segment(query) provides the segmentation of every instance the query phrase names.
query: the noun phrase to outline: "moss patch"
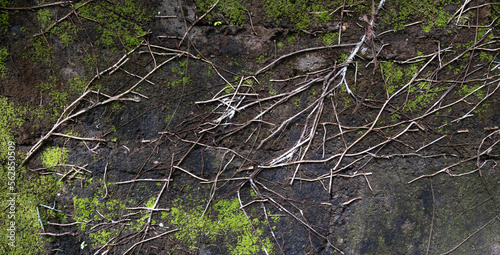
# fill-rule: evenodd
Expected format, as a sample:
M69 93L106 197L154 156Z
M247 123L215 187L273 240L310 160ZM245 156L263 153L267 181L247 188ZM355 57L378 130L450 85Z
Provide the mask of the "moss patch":
M202 243L214 243L218 241L224 241L230 254L258 254L263 252L263 245L269 254L273 254L273 245L271 241L268 237L264 237L264 231L267 227L267 222L256 218L252 219L252 226L248 221L244 213L239 209L240 205L238 199L234 198L229 200L221 199L212 206L212 210L203 215L204 208L203 201L192 205L181 204L181 200L176 200L170 212L163 212L161 218L174 227L178 227L181 229L175 233L175 238L183 244L191 249L197 247ZM192 198L184 198L183 201L192 201Z
M216 26L221 24L221 20L227 19L227 22L233 24L238 25L242 25L247 19L246 8L241 4L247 1L229 0L224 0L219 2L215 9L207 16L210 22L211 22ZM203 0L197 0L196 2L198 9L198 13L205 13L217 0L211 0L207 1Z
M54 147L46 149L43 153L42 158L42 164L46 167L50 167L54 166L58 164L65 164L68 157L68 150L65 148Z
M149 20L145 9L135 1L130 0L120 1L114 1L97 1L82 7L78 10L80 14L88 18L98 21L97 26L100 35L99 42L103 47L114 49L112 50L119 48L115 45L120 45L128 51L140 43L142 39L138 36L144 35L145 32L139 24Z
M20 128L23 122L18 109L11 103L6 98L0 97L0 163L2 161L0 175L0 183L5 184L0 186L0 193L2 204L5 208L7 199L15 198L15 209L14 218L9 219L6 211L2 210L0 214L0 228L7 229L7 225L12 221L15 222L15 246L4 245L0 246L0 254L41 254L45 249L45 240L48 240L37 234L42 231L42 224L46 224L50 215L54 215L54 212L39 206L39 204L48 205L52 205L55 199L55 195L59 187L60 183L51 175L45 175L39 176L28 171L23 167L15 169L15 184L7 186L7 164L6 160L7 156L7 143L14 140L12 131ZM0 235L0 241L3 245L9 243L6 235ZM15 156L15 161L19 164L23 157L19 152ZM15 187L14 191L8 190L9 186ZM15 192L15 196L9 195L8 192Z
M7 67L5 65L5 59L7 58L8 54L7 49L5 48L0 48L0 78L2 78L6 75L7 71Z
M450 1L452 0L444 1L422 0L407 0L405 1L401 1L390 3L381 11L380 16L384 29L391 28L398 30L404 29L405 25L415 21L423 20L421 26L423 31L427 33L431 31L434 28L441 28L445 27L448 20L451 16L449 13L444 10L445 6L452 4L460 5L460 1Z

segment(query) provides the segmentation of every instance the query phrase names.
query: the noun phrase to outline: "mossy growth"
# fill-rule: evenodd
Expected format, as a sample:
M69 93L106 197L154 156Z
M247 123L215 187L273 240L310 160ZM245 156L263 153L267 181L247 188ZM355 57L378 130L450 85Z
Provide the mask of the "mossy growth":
M20 110L5 98L0 96L0 163L0 183L5 184L0 186L0 197L3 208L5 208L7 200L13 197L7 193L15 192L15 217L9 219L6 210L0 211L0 229L7 229L7 225L13 220L15 223L15 246L6 245L11 241L7 239L7 235L0 235L0 243L5 244L0 246L0 254L42 254L45 249L45 239L37 233L42 232L42 227L37 219L40 214L40 221L44 224L47 222L48 214L41 206L37 214L37 205L42 204L47 205L53 203L55 195L59 187L57 180L51 175L43 175L33 174L22 167L15 167L15 177L14 191L9 189L7 175L6 164L8 141L14 141L13 130L19 129L23 123L23 119L20 115ZM16 153L15 157L15 161L18 165L25 156L20 153Z
M431 88L430 83L422 82L418 84L413 86L409 89L409 101L405 104L404 109L405 112L420 110L429 105L436 99L438 95L437 93L439 89L437 88Z
M416 64L411 64L408 68L404 68L395 63L391 61L381 62L381 68L385 77L386 81L386 86L387 92L390 96L395 92L407 82L408 82L413 75L417 72L418 68Z
M23 57L37 63L50 64L51 60L50 57L52 53L52 48L47 43L47 41L40 37L35 37L30 39L30 45L26 52L30 52L32 54L24 54Z
M221 0L217 5L207 16L208 20L214 24L214 26L220 25L223 22L219 21L226 18L230 24L239 25L243 25L247 18L246 8L241 4L247 1L231 0ZM216 0L197 0L196 3L199 13L204 14L214 3L215 5Z
M240 208L240 204L237 198L229 199L221 199L214 203L210 211L203 214L204 208L203 201L194 201L189 194L186 198L175 200L174 205L169 212L162 212L161 219L164 220L175 228L181 228L174 235L179 242L191 249L196 249L199 245L214 243L220 241L225 243L228 250L229 254L258 254L263 253L265 248L268 254L273 254L273 244L269 238L264 236L264 231L267 227L267 221L256 218L250 218L251 225L243 212ZM247 213L251 213L252 210L247 208Z
M460 1L454 0L439 1L429 0L408 0L404 1L400 1L386 4L385 8L379 13L382 24L382 28L386 29L390 27L397 30L402 30L408 24L418 20L422 20L424 21L421 25L423 31L428 33L434 28L441 28L445 27L448 20L451 16L448 12L444 10L444 7L451 4L460 5Z
M58 23L54 26L53 25L56 21L56 17L53 17L49 9L39 9L37 12L37 19L39 22L43 32L47 32L51 35L59 38L64 46L68 47L69 43L73 42L77 35L77 30L76 26L71 23L67 21L63 21Z
M38 207L39 211L37 213L37 204L43 204L48 205L54 201L54 197L58 188L57 180L50 175L38 176L32 176L24 167L17 169L18 177L16 181L17 194L16 195L16 209L15 216L16 236L15 247L4 245L0 246L0 254L42 254L45 249L45 238L37 234L43 231L38 219L38 215L40 215L40 221L45 225L48 219L48 215L43 207ZM2 230L7 222L5 213L0 213L0 219ZM3 245L8 243L5 235L1 235L0 241ZM7 198L2 197L2 201L6 201Z
M7 98L0 96L0 161L4 161L7 157L8 149L8 142L14 140L13 136L12 131L20 128L24 122L23 118L19 113L19 111L12 102L9 102Z
M2 78L6 75L7 71L7 67L5 65L5 59L6 59L8 55L7 48L0 48L0 78Z
M65 164L68 158L68 149L64 148L61 148L56 146L56 147L47 148L42 154L42 163L45 167L49 167L49 171L50 170L54 169L51 167L61 164Z
M54 76L50 76L47 81L37 85L40 90L40 94L42 98L48 98L49 104L48 102L49 107L43 107L47 109L52 112L52 118L54 119L59 117L62 112L62 109L66 106L68 98L69 98L68 91L64 89L60 89L60 86L58 78Z
M174 88L180 85L184 86L185 85L189 84L193 81L187 72L188 64L188 60L186 59L182 61L178 61L177 66L176 66L171 69L172 73L179 77L179 78L175 80L170 82L166 82L168 87L170 88Z
M137 1L129 0L124 0L120 1L116 0L110 1L95 1L84 6L78 9L79 14L85 17L98 21L97 25L97 29L100 35L99 42L102 46L115 50L119 48L123 48L127 51L138 45L141 41L140 37L146 33L139 24L150 20L146 14L146 10ZM80 6L82 3L77 3L76 7ZM88 24L95 24L93 21ZM90 22L85 19L85 23ZM118 47L115 45L120 45L123 47Z
M9 21L9 17L8 13L0 13L0 33L5 33L8 31ZM7 7L12 2L9 0L0 0L0 6L3 7Z
M134 214L138 212L137 210L128 210L127 206L136 207L138 203L133 199L125 200L119 197L120 192L115 191L117 187L114 183L108 182L106 183L108 190L107 197L105 198L106 191L102 184L102 180L91 178L85 182L85 189L87 192L85 195L73 197L73 221L80 222L80 230L87 233L91 241L89 245L93 247L105 244L118 235L118 232L127 233L139 231L145 227L148 221L150 215L150 211L144 210L129 221L121 228L95 228L111 220L119 220L123 214ZM152 208L158 196L149 194L146 198L141 199L146 201L140 203L142 207ZM148 187L140 185L135 191L150 193ZM131 195L139 200L142 195L138 196L133 194ZM150 223L154 224L157 222L153 219ZM113 196L118 194L118 197Z
M329 45L333 45L338 39L338 32L333 32L335 33L326 33L321 37L324 44Z
M387 61L382 63L381 64L381 68L385 78L386 84L386 89L388 96L393 95L397 90L406 85L419 69L419 64L412 64L403 68L403 67L391 61ZM431 87L431 84L424 82L410 85L407 92L407 99L406 104L402 107L404 112L418 111L430 105L437 97L440 88L435 87ZM394 122L400 115L395 116L390 116Z
M84 77L76 77L68 80L69 86L72 92L77 94L79 95L83 93L88 83L87 79Z

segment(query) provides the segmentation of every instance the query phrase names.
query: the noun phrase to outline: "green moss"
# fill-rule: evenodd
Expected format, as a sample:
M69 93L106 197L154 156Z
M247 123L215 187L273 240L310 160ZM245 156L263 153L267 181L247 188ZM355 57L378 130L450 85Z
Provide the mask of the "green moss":
M98 58L97 55L91 54L87 54L84 59L86 67L90 69L93 69L95 65L97 65Z
M110 229L112 230L106 229L101 229L101 230L89 234L89 237L94 241L93 244L96 244L92 246L102 245L106 244L112 237L112 236L116 235L117 231L116 229Z
M465 96L477 89L480 85L464 84L463 84L458 91L458 95L463 97L464 96ZM482 99L484 96L484 92L480 90L479 90L475 92L476 97L480 99Z
M307 0L298 0L293 2L286 0L266 0L264 7L266 14L274 19L279 22L286 18L290 19L292 22L296 23L296 29L306 29L311 23L311 17L307 14L310 10L309 1Z
M42 227L51 218L57 218L64 221L64 215L38 205L51 205L54 201L56 194L62 184L51 175L43 175L33 174L22 167L15 167L15 180L14 190L7 191L8 185L0 185L0 192L3 202L10 198L7 192L16 192L15 199L15 218L8 219L4 209L0 215L0 227L6 230L6 225L13 220L15 222L16 236L14 247L6 245L0 246L0 254L41 254L46 252L45 244L48 239L41 236L37 233L43 232ZM1 141L0 150L0 183L7 183L7 174L5 162L7 145L2 143L5 141L13 141L12 130L20 128L23 122L21 115L25 114L26 108L21 108L17 109L12 103L8 102L6 98L0 97L0 143ZM42 162L47 166L52 165L58 162L63 163L67 157L66 153L61 153L61 149L47 149L42 156ZM10 156L15 156L15 161L19 164L24 157L21 152ZM9 242L6 235L0 235L0 242L5 245Z
M343 62L348 58L348 54L344 53L341 53L339 58L339 62Z
M141 211L135 210L128 210L127 206L137 207L136 199L130 199L126 201L120 198L116 199L112 195L120 193L115 191L116 185L112 183L107 183L108 193L107 199L101 199L105 196L106 192L102 184L102 180L91 178L85 182L85 190L90 192L83 196L77 196L73 197L73 204L74 208L73 215L73 221L86 223L80 225L80 231L90 232L88 235L91 241L89 244L94 247L107 243L112 238L117 236L119 231L123 233L129 233L141 230L147 223L150 213L145 210L133 217L121 228L111 228L95 229L95 227L103 223L107 223L111 220L119 220L125 214L132 215ZM141 207L153 207L157 197L156 195L150 195ZM150 193L148 186L139 185L135 191ZM150 223L156 223L154 219ZM134 194L131 195L138 197Z
M322 40L324 44L328 45L332 45L335 44L338 39L338 32L333 32L335 33L326 33L322 36Z
M44 96L49 99L49 107L45 107L52 111L52 118L54 119L59 117L62 110L66 105L69 96L67 90L62 89L58 89L58 85L59 81L56 76L50 76L48 80L38 85L42 99Z
M18 109L4 97L0 97L0 163L0 183L5 184L0 186L0 194L4 209L8 199L15 198L15 213L8 216L6 210L0 211L0 228L6 229L10 226L10 222L15 222L15 243L13 246L7 245L11 241L7 239L7 235L0 235L0 243L5 244L0 247L0 254L40 254L44 252L45 239L37 234L42 231L41 221L43 225L47 220L49 215L41 206L37 214L37 204L49 204L53 201L55 194L59 187L57 180L50 175L33 175L23 167L15 167L15 179L8 179L6 159L8 155L14 158L15 162L19 164L23 157L22 153L8 154L9 145L15 145L12 130L19 129L23 123L22 113L24 109ZM16 146L10 146L13 152L17 152ZM17 193L13 196L8 193Z
M20 128L24 121L20 115L19 110L15 107L13 103L8 101L7 97L0 96L0 162L6 160L8 152L8 145L9 141L14 141L12 131Z
M117 49L117 45L123 45L127 51L131 49L140 43L142 39L138 36L144 35L145 32L139 24L150 19L146 16L146 10L139 5L136 1L128 0L121 1L115 0L113 1L95 1L84 6L77 10L78 12L85 17L98 21L97 28L100 37L98 42L103 46L113 50Z
M267 222L257 219L253 219L252 224L257 231L254 231L243 212L239 209L240 205L238 199L234 198L229 200L220 200L212 206L212 214L207 213L202 215L204 210L203 201L196 202L188 207L181 205L181 200L176 200L175 204L169 212L162 212L162 219L165 220L175 227L179 227L181 229L175 233L175 238L183 244L192 248L197 247L200 241L207 243L212 243L218 240L226 240L228 250L230 254L260 254L263 250L259 238L263 242L266 249L269 254L273 254L273 245L269 238L264 238L264 230L267 226ZM183 201L192 201L192 197L185 197Z
M484 62L488 63L492 61L493 60L493 56L492 55L485 52L481 52L479 56L481 61Z
M338 0L331 1L321 0L298 0L294 1L286 0L266 0L265 2L264 9L267 15L272 18L278 23L279 23L285 20L289 20L295 23L297 30L303 29L307 29L314 23L319 23L324 25L334 19L334 15L339 12L333 12L344 4L344 1ZM357 12L364 13L368 11L368 5L365 5L363 1L359 0L347 0L345 3L346 8L354 6Z
M380 19L382 22L382 27L386 29L391 28L398 30L404 29L404 26L418 20L424 20L421 26L424 32L429 32L434 28L442 28L446 26L447 20L451 17L449 13L444 10L444 7L451 4L459 5L461 1L446 0L448 1L420 0L405 0L407 1L402 1L387 3L385 7L380 14Z
M386 86L387 92L391 95L402 85L404 73L402 68L391 61L388 61L381 63L381 69L383 70L386 81Z
M9 21L9 17L8 13L0 13L0 33L5 33L8 31ZM12 2L9 0L0 0L0 6L3 7L7 7Z
M288 34L286 37L286 41L290 43L296 39L297 35L297 33L290 33L292 34Z
M258 63L262 64L266 62L268 58L268 54L266 53L264 53L260 55L259 56L257 59L257 63Z
M192 81L191 77L187 74L187 59L178 62L176 67L175 65L171 70L175 77L179 77L179 78L173 81L169 82L167 80L167 86L170 88L174 88L180 85L184 86L185 85L190 84Z
M53 28L51 32L55 35L57 35L62 42L65 47L68 47L71 42L75 41L76 35L77 30L75 26L69 22L65 21L60 23L55 27Z
M32 53L30 54L25 54L23 57L32 61L46 64L50 64L50 56L52 53L52 49L43 38L39 37L35 37L30 39L30 45L28 50L26 50Z
M437 93L438 89L436 88L431 89L429 83L424 83L422 82L417 85L412 86L409 90L409 99L404 108L405 112L420 110L430 105L437 97Z
M0 48L0 78L3 78L7 72L7 67L5 65L5 60L9 54L8 55L7 48Z
M78 95L83 93L86 87L88 82L86 78L82 77L75 77L77 78L73 78L69 79L69 86L72 92L76 93Z
M48 29L53 22L53 19L49 9L48 9L42 8L44 9L39 9L37 12L37 19L39 22L41 26L44 30Z
M45 150L42 154L42 164L46 167L51 167L60 164L65 164L68 157L68 150L65 148L53 147Z

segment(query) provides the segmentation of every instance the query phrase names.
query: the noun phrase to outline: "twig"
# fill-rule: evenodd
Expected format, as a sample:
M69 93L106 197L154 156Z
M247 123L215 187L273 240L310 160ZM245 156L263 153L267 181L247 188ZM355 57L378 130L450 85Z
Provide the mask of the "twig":
M175 166L172 168L180 170L186 173L192 177L199 180L207 182L208 180L197 176L194 174L178 166Z
M75 113L69 115L65 117L65 113L66 115L72 107L76 107L87 95L94 91L90 90L86 90L83 94L69 105L61 115L56 123L49 132L38 141L26 154L26 156L21 163L22 166L41 146L60 126L66 122L79 116L99 106L107 104L116 101L120 100L126 95L131 92L148 77L157 70L164 65L172 60L177 57L173 57L168 59L160 64L132 86L127 90L117 95L111 97L101 102L98 102L79 111Z
M178 49L181 46L185 38L197 22L205 17L219 2L219 0L218 0L212 5L211 5L205 13L194 21L189 28L187 28L185 33L181 40L178 44ZM182 8L181 9L182 11Z
M78 235L77 233L69 232L59 233L57 234L53 233L49 233L45 232L43 233L39 233L40 236L64 236L69 235L74 236Z
M429 254L432 237L433 228L434 224L435 210L435 200L433 187L432 183L432 179L429 179L430 183L431 192L432 196L432 213L431 226L430 228L428 242L426 254L428 255Z
M490 224L496 219L500 220L500 214L497 214L495 217L471 234L461 242L455 246L455 247L450 250L446 252L441 254L442 255L444 255L449 254L455 250L468 240L473 236Z
M500 143L500 140L496 141L487 149L482 152L477 154L476 156L467 158L462 160L458 162L441 169L441 170L438 171L431 174L422 175L406 183L409 184L420 179L428 177L433 177L441 173L446 173L451 176L453 175L450 172L450 168L457 166L465 162L467 162L476 159L481 156L488 153L496 144Z
M339 44L335 45L327 46L316 47L299 50L294 52L283 55L278 58L271 63L260 69L256 72L255 72L254 76L256 76L266 71L277 63L283 59L287 58L296 54L298 54L311 51L315 51L325 49L337 48L342 47L348 47L355 46L358 44L356 43L352 43L348 44Z
M105 166L105 167L102 180L103 183L105 188L105 195L101 198L104 199L107 197L108 193L108 191L106 181L107 181L106 176L107 169L109 162L107 162Z
M361 200L362 198L363 197L359 196L357 197L356 197L345 202L341 204L342 206L346 206L353 202L357 200Z
M95 138L79 137L65 134L59 133L52 133L52 135L65 137L74 139L78 140L87 141L97 141L106 142L106 140L104 139L99 138Z
M140 210L157 211L170 211L170 208L156 208L158 209L147 207L127 207L127 210Z
M152 240L159 238L165 235L170 234L179 230L180 230L180 228L176 228L176 229L171 230L163 233L159 235L146 239L133 244L130 248L126 250L123 254L124 255L131 251L134 247L140 244L151 241Z
M173 180L171 179L136 179L132 180L118 182L115 182L115 184L125 184L139 182L168 182Z

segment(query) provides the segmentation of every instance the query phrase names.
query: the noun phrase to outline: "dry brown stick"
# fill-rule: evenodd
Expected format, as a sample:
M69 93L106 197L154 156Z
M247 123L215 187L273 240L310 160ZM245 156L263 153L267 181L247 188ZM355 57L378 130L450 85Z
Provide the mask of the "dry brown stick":
M320 116L321 116L323 108L323 100L322 100L318 102L319 109L316 112L316 116L314 117L312 126L310 129L309 133L305 139L304 141L309 141L302 154L300 158L300 161L304 159L308 150L309 149L314 137L314 135L316 131ZM302 138L304 137L305 133L305 132L308 128L308 120L311 115L318 108L315 108L308 116L306 120L306 125L303 130L302 134L297 143L299 143ZM289 185L293 185L293 182L295 177L299 170L301 164L297 164L296 169L293 174L292 178Z
M356 197L347 201L342 203L341 205L344 207L357 200L361 200L362 198L363 197L360 196Z
M367 172L369 173L358 173L350 175L342 174L334 174L334 178L335 177L352 178L362 176L366 176L364 177L374 174L371 172ZM323 175L312 179L310 178L296 177L296 180L311 182L314 182L326 179L330 178L329 177L329 175Z
M170 211L170 208L157 208L151 207L153 208L147 207L128 207L125 209L130 210L139 210L156 211Z
M283 251L282 247L279 243L277 239L273 229L270 224L270 219L269 221L267 210L264 203L260 203L262 204L262 208L264 212L265 218L269 229L274 239L276 244L277 244L279 249L280 249L281 253L285 255L284 251Z
M65 134L61 133L53 133L52 135L65 137L74 139L78 140L87 141L99 141L103 142L107 141L105 139L97 138L93 138L79 137Z
M486 162L486 160L480 167L479 160L480 156L477 156L477 161L476 163L478 168L479 174L485 188L490 195L491 196L496 208L498 208L498 205L497 196L490 188L482 173L481 169L482 167ZM483 145L486 139L490 138L495 135L500 133L500 130L498 130L489 134L489 135L482 139L481 143L479 146L477 151L477 155L481 154L480 153L481 148ZM490 154L491 150L492 152L493 147L489 147L487 150L486 154Z
M181 46L185 38L197 22L205 17L219 2L219 0L217 0L213 5L209 7L207 11L201 16L194 21L189 28L187 28L185 33L181 40L178 44L178 49ZM182 8L181 9L182 11Z
M207 182L209 180L200 177L190 172L189 171L182 168L178 166L175 166L172 168L180 170L184 172L194 178L199 180Z
M121 70L131 76L139 79L142 79L142 77L136 74L130 72L123 68L119 67L119 68L115 70ZM156 85L153 82L147 79L145 79L145 81L152 85ZM156 67L156 62L155 65ZM113 70L112 72L114 72Z
M247 10L249 9L245 9L249 17L250 22L251 26L252 29L255 35L257 35L257 33L254 28L251 15L249 11Z
M223 168L222 165L226 155L229 151L227 151L222 155L221 160L221 161L219 165L219 169L214 180L209 194L209 198L206 205L201 217L203 217L208 210L211 202L213 199L215 195L215 193L217 189L217 182L220 175L225 171L227 167L233 160L235 156L235 154L233 154L231 158L228 162Z
M123 253L123 255L127 254L129 252L138 245L155 239L159 238L163 236L177 231L181 229L180 228L176 228L176 229L171 230L163 233L159 235L146 239L138 242L134 244L128 249Z
M44 232L46 233L39 233L40 236L64 236L68 235L75 236L79 234L71 232L57 233L59 234L50 233Z
M136 179L132 180L117 182L113 183L118 185L121 184L125 184L139 182L168 182L173 180L171 179Z
M248 222L252 228L252 229L256 234L256 230L250 219L247 214L243 206L243 204L241 200L240 193L240 189L238 189L237 192L237 196L240 206L240 210L242 210ZM261 235L256 235L262 247L262 248L266 255L268 255L269 254L260 236ZM241 185L240 188L242 187Z
M335 45L327 46L316 47L299 50L294 52L283 55L278 58L271 63L262 68L256 72L255 72L254 76L256 76L262 73L273 66L278 62L282 60L283 59L287 58L296 54L312 51L316 51L318 50L335 48L344 47L356 46L358 44L356 43L351 43L347 44L339 44Z
M429 179L430 183L432 198L432 213L431 226L430 228L428 242L426 254L427 255L429 254L431 242L433 229L434 224L435 210L435 200L433 187L432 183L432 179Z
M466 0L462 6L458 9L457 10L450 18L447 22L448 25L453 19L454 19L457 14L458 14L457 21L456 25L458 25L458 24L460 17L464 11L465 6L472 0Z
M48 225L63 226L63 227L66 226L73 226L79 224L86 224L89 222L77 222L64 224L56 223L47 222Z
M105 167L102 180L103 183L105 188L105 194L103 198L102 196L102 199L106 198L108 194L108 190L106 182L107 180L106 175L109 162L107 162L105 166Z
M328 93L323 92L322 96L309 105L299 112L286 120L282 121L280 126L276 129L269 135L261 141L257 148L258 149L262 147L264 143L265 143L280 132L284 128L292 121L299 116L308 111L312 108L317 106L323 100L325 96L329 94L329 90ZM291 98L291 97L300 93L304 91L317 82L325 80L323 78L316 78L309 81L304 85L294 90L290 94L283 98L278 101L270 107L263 111L258 114L254 119L255 120L262 116L268 111ZM299 145L297 144L286 153L288 153L295 150L297 146L301 146L302 144ZM304 141L300 142L304 144ZM270 162L278 161L274 160Z

